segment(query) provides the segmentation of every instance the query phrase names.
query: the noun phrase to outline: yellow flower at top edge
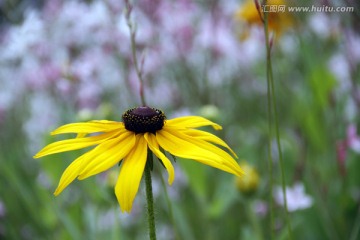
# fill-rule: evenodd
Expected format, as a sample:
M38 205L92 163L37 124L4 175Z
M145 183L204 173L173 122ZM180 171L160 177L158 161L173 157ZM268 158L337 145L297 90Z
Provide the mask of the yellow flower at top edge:
M294 25L294 21L293 17L287 10L287 4L286 0L268 0L266 5L262 5L260 0L258 0L261 13L264 14L265 11L268 12L268 22L269 30L275 32L279 36L285 31L289 28ZM250 26L255 25L263 26L263 23L255 4L255 0L245 0L245 3L241 6L239 8L235 13L235 19L240 22L243 22ZM246 29L245 34L246 36Z
M216 145L227 148L236 159L236 155L224 141L212 134L195 128L206 126L210 126L219 131L221 126L204 118L197 116L188 116L167 120L163 112L157 109L148 107L138 107L126 111L123 115L123 122L99 120L81 123L72 123L64 125L55 130L50 134L78 133L77 138L64 140L49 144L36 154L33 158L39 158L47 155L84 148L91 146L97 146L76 159L66 168L54 193L57 197L75 178L81 180L107 170L122 161L121 168L115 188L115 193L122 211L130 212L141 181L147 159L147 153L149 149L162 163L168 173L168 182L171 186L174 179L174 167L162 150L166 151L175 156L191 159L238 176L242 175L243 171L231 155ZM99 134L87 136L91 133Z

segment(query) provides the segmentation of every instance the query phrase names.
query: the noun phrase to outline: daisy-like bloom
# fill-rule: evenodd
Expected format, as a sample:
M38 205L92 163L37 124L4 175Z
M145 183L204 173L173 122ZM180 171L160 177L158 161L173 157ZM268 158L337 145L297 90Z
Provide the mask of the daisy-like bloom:
M38 158L48 155L97 145L96 147L74 160L65 170L55 191L55 196L59 195L75 178L81 180L104 171L121 162L121 168L115 188L115 193L122 211L130 212L133 201L137 193L147 160L148 149L156 156L168 172L168 182L171 186L174 179L174 169L164 150L175 156L191 159L239 176L244 173L232 156L217 145L228 149L236 159L236 155L224 141L212 134L195 128L206 126L210 126L219 131L221 126L204 118L196 116L189 116L166 120L165 114L158 109L147 107L138 107L126 111L122 117L124 122L101 120L63 125L51 133L52 135L68 133L76 133L78 137L49 144L33 157Z
M292 16L286 9L287 5L286 0L268 0L266 4L259 6L259 9L262 15L263 15L265 11L268 12L268 24L269 30L275 32L279 36L286 30L293 25L294 25L294 21ZM262 2L259 0L246 0L244 4L235 12L235 20L242 22L250 26L256 25L263 26L262 18L259 16L259 12L256 6L255 1ZM246 29L242 34L242 38L247 38L248 32Z

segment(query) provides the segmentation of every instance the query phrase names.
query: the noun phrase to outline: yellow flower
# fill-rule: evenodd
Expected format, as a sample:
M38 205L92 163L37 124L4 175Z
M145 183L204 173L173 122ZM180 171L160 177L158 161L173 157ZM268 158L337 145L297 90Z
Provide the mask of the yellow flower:
M248 164L244 162L240 164L241 168L243 169L246 174L242 177L241 178L239 177L236 178L236 185L239 191L245 194L250 194L254 193L257 189L259 184L259 177L258 173L255 168Z
M268 12L268 24L269 30L275 32L279 36L286 30L294 24L292 15L288 13L286 8L288 4L287 4L286 0L268 0L266 4L259 6L262 15L264 14L264 10ZM235 15L235 19L241 22L245 22L249 25L263 25L263 22L256 7L254 0L246 0L246 2L236 11ZM244 34L246 35L246 30ZM260 0L257 1L261 2Z
M61 126L50 134L54 135L66 133L78 133L77 138L59 141L48 145L33 157L37 158L52 154L98 145L93 149L74 160L63 173L58 186L54 193L57 197L75 178L81 180L104 171L123 161L115 188L115 193L122 211L131 211L133 201L137 193L146 163L148 149L159 159L168 172L168 182L171 186L174 179L174 169L171 162L162 150L166 151L175 156L191 159L239 176L244 173L232 156L214 144L227 148L236 158L236 155L224 141L212 134L195 128L206 126L210 126L219 131L221 126L204 118L196 116L188 116L167 120L163 112L157 109L146 107L138 107L126 111L123 115L123 122L101 120L82 123L73 123ZM98 134L88 136L89 132Z

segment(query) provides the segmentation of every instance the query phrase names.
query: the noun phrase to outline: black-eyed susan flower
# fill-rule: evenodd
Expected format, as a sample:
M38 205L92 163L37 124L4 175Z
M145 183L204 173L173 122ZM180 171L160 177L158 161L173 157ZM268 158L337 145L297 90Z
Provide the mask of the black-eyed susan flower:
M232 156L217 145L228 149L236 159L236 155L224 141L212 134L195 128L206 126L210 126L219 131L221 126L204 118L196 116L188 116L167 120L163 112L157 109L148 107L138 107L126 111L122 117L124 122L101 120L63 125L50 134L54 135L68 133L76 133L78 137L49 144L33 157L38 158L48 155L98 145L76 159L66 168L54 193L57 197L75 178L81 180L102 172L121 162L121 168L115 188L115 193L122 211L130 212L133 201L137 193L147 160L148 149L156 156L168 172L168 182L171 186L174 179L174 169L164 150L175 156L191 159L239 176L244 173ZM94 133L97 135L88 135Z
M264 12L268 12L268 22L269 30L275 32L278 36L295 24L293 16L289 13L287 9L288 3L284 0L267 0L266 5L260 5L261 0L257 2L259 2L258 10L254 0L246 0L244 4L235 12L235 20L242 22L250 26L259 25L263 25L262 18L264 18L259 16L259 11L263 16ZM246 28L243 33L241 38L245 38L248 34Z

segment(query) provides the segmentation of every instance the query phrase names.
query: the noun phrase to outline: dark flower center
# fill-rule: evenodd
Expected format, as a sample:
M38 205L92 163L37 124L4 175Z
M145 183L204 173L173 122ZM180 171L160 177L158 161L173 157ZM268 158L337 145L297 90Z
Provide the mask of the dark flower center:
M142 133L149 132L154 133L159 130L161 130L164 125L164 121L166 118L165 114L160 110L153 108L147 107L139 107L127 110L122 116L123 121L127 130L137 133Z

